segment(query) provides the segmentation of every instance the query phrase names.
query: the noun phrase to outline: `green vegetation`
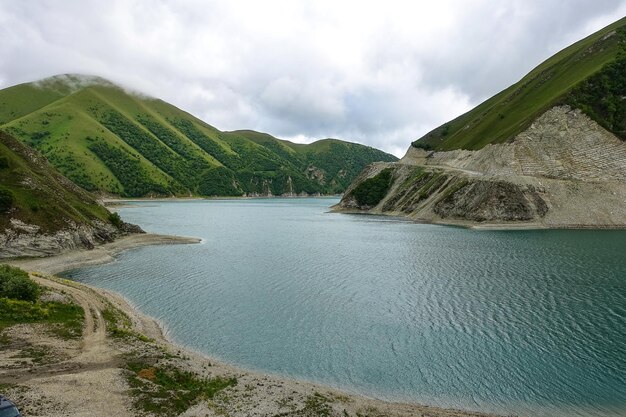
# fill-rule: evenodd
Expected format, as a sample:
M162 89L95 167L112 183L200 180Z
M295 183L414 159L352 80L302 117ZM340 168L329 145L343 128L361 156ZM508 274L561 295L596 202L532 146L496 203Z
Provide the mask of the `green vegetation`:
M0 156L6 163L6 167L0 170L0 214L0 231L11 226L10 219L20 220L27 224L39 226L42 233L53 233L57 231L67 229L69 223L94 226L95 222L110 223L110 212L96 202L94 197L62 176L43 159L39 154L0 130Z
M204 173L201 179L198 191L201 195L210 196L242 196L242 189L240 188L233 172L225 167L217 167Z
M112 224L117 227L120 228L123 226L123 222L117 212L111 212L108 217L108 219L111 223Z
M79 305L57 302L42 302L38 300L42 289L36 283L31 280L26 272L21 269L0 264L0 332L6 328L18 323L44 323L53 324L52 330L56 335L65 339L77 338L81 336L84 318L84 311Z
M323 395L317 392L313 393L315 394L308 396L305 401L305 405L302 411L305 415L318 416L331 416L332 409L328 403L332 401Z
M356 199L360 206L368 206L372 207L377 205L386 195L393 182L393 176L392 169L386 168L374 177L366 179L354 188L351 193Z
M132 331L132 324L129 317L125 315L122 311L112 307L108 307L101 312L106 323L107 331L109 335L115 338L129 338L134 337L139 339L143 339L142 335Z
M0 298L6 298L34 302L38 299L40 292L39 286L29 278L28 273L18 268L12 267L8 265L0 265Z
M158 195L167 193L166 188L162 185L152 181L148 172L142 166L139 158L135 157L122 147L114 147L110 145L102 140L97 140L87 147L107 166L116 177L123 187L116 191L121 195L127 197L141 195Z
M433 194L439 190L450 178L440 170L431 171L427 171L418 166L413 168L413 172L398 186L391 197L386 200L382 211L401 211L405 213L411 213L421 204Z
M626 84L625 57L624 53L626 18L624 18L559 52L534 69L520 81L457 118L435 129L413 143L414 147L430 150L479 149L489 144L506 142L530 126L535 119L555 105L566 104L582 110L597 122L625 140L626 106L623 99Z
M128 373L127 381L131 388L131 392L135 400L135 407L145 412L163 416L177 416L199 401L213 398L218 392L237 383L236 378L201 378L189 371L184 371L172 366L155 366L143 361L135 361L127 363Z
M85 189L130 197L179 195L238 196L245 194L321 193L326 194L342 193L367 164L377 161L396 161L396 157L366 146L330 139L322 140L309 145L296 144L254 131L221 132L183 111L162 101L129 94L107 81L93 77L71 75L54 77L35 83L18 85L0 91L0 128L40 152L64 175ZM31 100L26 103L24 94Z
M40 365L51 362L50 352L51 348L47 346L29 346L24 348L17 354L12 357L16 358L31 359L32 363Z
M31 302L8 299L9 298L0 298L0 330L11 325L21 323L28 323L46 321L50 316L50 311L41 304L36 304Z
M598 72L581 83L566 96L563 102L580 109L605 128L626 141L626 102L625 98L626 90L626 29L621 28L618 32L621 37L621 50L614 62L607 64Z
M155 137L139 127L134 123L128 120L118 112L110 111L104 118L103 123L107 128L121 138L133 148L143 155L159 169L188 186L193 185L193 178L196 174L191 167L183 157L173 151Z
M0 188L0 213L6 213L12 208L14 199L13 198L13 193L9 190Z

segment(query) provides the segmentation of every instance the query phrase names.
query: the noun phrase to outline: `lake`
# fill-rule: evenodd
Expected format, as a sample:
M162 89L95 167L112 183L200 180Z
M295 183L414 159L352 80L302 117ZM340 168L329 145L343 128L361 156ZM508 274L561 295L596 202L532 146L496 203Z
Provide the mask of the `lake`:
M392 218L327 213L337 199L301 199L207 200L135 203L137 207L120 208L120 216L150 232L202 237L202 244L145 247L123 252L114 263L67 272L65 277L121 293L144 312L160 320L175 342L241 367L300 378L383 399L508 414L570 416L625 416L626 408L626 232L581 230L485 231L414 223Z

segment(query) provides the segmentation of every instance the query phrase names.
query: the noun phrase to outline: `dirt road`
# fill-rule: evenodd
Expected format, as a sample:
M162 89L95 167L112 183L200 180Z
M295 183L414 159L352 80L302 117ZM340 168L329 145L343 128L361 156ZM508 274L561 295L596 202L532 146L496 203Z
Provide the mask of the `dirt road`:
M30 415L90 415L94 416L129 415L130 402L126 392L127 388L122 374L120 352L110 345L107 336L106 323L102 313L107 305L103 298L90 289L59 278L31 276L36 282L61 294L66 294L82 307L85 313L85 318L82 338L78 341L66 341L62 343L54 340L44 331L20 332L20 327L9 329L9 336L22 341L21 345L45 347L49 363L37 364L33 362L30 366L10 369L1 372L0 377L4 383L8 383L28 386L30 397L51 397L64 398L59 404L60 409L42 410L35 408L30 410ZM89 408L85 407L85 399L89 399ZM4 364L0 361L0 370L4 369Z

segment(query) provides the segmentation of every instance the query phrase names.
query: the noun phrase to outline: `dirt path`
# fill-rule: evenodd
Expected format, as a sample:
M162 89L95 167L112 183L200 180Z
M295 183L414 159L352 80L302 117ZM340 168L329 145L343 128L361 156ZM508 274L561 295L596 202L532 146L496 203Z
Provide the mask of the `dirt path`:
M2 374L3 382L29 386L29 395L61 399L58 409L40 413L32 409L30 415L88 415L92 416L129 415L130 401L126 393L127 388L121 373L123 362L119 357L119 352L108 343L106 322L102 313L107 306L105 301L94 291L86 287L77 285L59 278L51 277L43 278L39 276L30 275L38 284L69 296L84 309L84 323L83 332L78 352L69 350L73 355L68 359L53 363L23 367ZM43 341L35 336L27 342L37 346ZM85 399L89 400L88 407L85 407ZM90 411L84 413L85 408Z
M106 307L105 303L94 293L85 288L74 285L69 281L64 281L60 279L51 277L43 278L32 275L30 277L39 284L68 294L83 308L85 315L85 321L83 330L82 349L82 353L77 357L72 359L72 361L93 364L111 362L114 356L114 351L107 345L106 334L106 323L103 316L103 311Z
M39 284L69 295L84 311L84 323L80 354L65 361L17 370L3 375L8 380L14 383L23 383L34 379L48 377L53 375L72 374L118 366L121 362L115 358L115 351L107 345L106 332L106 323L103 317L102 312L105 307L104 302L95 294L86 289L78 287L69 282L64 282L60 279L51 277L43 278L31 274L30 277Z

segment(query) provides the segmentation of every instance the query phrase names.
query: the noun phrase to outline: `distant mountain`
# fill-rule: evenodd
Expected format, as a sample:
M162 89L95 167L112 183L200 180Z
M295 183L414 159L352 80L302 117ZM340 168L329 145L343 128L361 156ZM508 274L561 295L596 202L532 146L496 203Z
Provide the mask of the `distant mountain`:
M175 195L234 196L242 195L323 194L341 193L367 164L376 161L396 161L395 157L370 147L333 139L325 139L309 145L296 144L254 131L223 132L166 102L128 91L102 78L82 75L61 75L31 83L13 86L0 91L0 128L41 152L61 173L86 190L129 197Z
M439 127L413 143L399 163L379 163L369 165L346 191L338 209L407 216L413 219L470 226L493 225L508 227L540 227L561 228L565 227L626 228L626 17L561 51L534 69L520 81L461 116Z
M559 52L538 66L518 82L459 117L435 129L412 144L417 147L429 150L480 149L489 144L507 142L526 129L541 115L554 106L565 105L580 109L599 124L619 137L626 140L626 54L624 50L626 39L626 17L616 22Z
M117 215L111 213L96 201L93 196L61 175L39 154L4 132L0 132L0 259L17 256L37 256L53 254L63 250L81 247L91 247L96 244L112 240L119 235L140 230L121 221Z

